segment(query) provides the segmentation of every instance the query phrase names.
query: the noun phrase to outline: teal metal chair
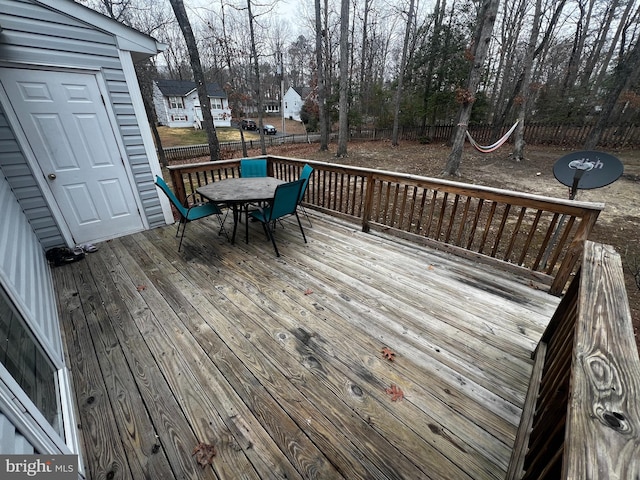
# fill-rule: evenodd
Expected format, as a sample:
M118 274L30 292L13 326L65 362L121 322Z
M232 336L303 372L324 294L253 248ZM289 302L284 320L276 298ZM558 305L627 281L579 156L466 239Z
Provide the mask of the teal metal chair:
M299 207L307 219L311 228L312 226L310 219L304 207L301 203L303 199L307 189L309 183L309 179L314 169L309 165L305 164L300 174L299 179L305 180L300 193L299 200Z
M241 159L240 164L240 175L242 178L253 177L267 177L267 159Z
M251 212L251 217L261 222L267 236L271 240L277 256L280 256L275 240L274 232L271 225L276 221L286 216L295 215L305 243L307 243L306 237L299 217L297 211L301 191L304 183L303 178L292 182L281 184L277 186L273 200L269 205L262 209Z
M198 203L187 206L181 204L177 197L164 180L160 176L156 176L156 185L164 192L180 215L176 237L180 234L180 229L182 226L182 233L180 239L178 251L181 251L181 246L185 233L187 223L191 221L201 219L213 215L217 216L220 227L219 233L226 233L222 216L223 212L215 203L206 203L202 204Z

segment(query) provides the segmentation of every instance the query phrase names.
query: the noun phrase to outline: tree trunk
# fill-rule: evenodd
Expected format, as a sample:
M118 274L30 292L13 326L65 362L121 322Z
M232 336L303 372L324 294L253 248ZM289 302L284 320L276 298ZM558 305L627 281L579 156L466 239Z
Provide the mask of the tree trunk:
M348 74L349 70L348 65L349 51L348 47L349 29L349 0L341 0L340 35L340 57L339 104L339 128L338 145L336 155L338 157L347 157L347 145L349 133L348 128L348 111L349 101L348 97L349 87Z
M466 90L460 91L459 98L461 106L458 118L458 125L454 134L452 150L450 154L443 175L459 176L459 171L467 127L475 97L475 92L482 74L484 62L488 49L499 5L499 0L485 0L479 10L476 22L476 30L472 47L472 66L470 71Z
M254 90L256 94L258 102L258 126L260 137L261 154L266 155L267 154L264 136L263 124L264 110L259 63L256 47L254 27L254 18L251 7L251 0L247 0L247 7L249 19L251 49L251 53L255 79Z
M360 122L361 125L365 114L364 106L367 93L370 89L369 84L373 80L370 75L368 81L365 78L365 72L367 63L368 47L368 38L369 28L368 24L369 20L369 14L371 6L371 0L364 0L362 27L361 52L360 58L359 77L358 107Z
M178 23L184 36L190 58L193 75L196 85L202 113L204 127L207 134L210 151L211 162L219 160L220 152L220 148L211 112L211 107L197 46L193 32L182 0L169 0L175 14Z
M328 132L326 116L327 116L326 105L325 74L323 56L323 29L321 17L321 9L320 0L315 0L315 24L316 32L315 41L317 70L318 106L318 119L320 131L320 151L328 151Z
M524 139L526 112L528 104L529 92L529 88L531 83L533 64L533 60L536 49L536 45L539 34L542 11L542 0L536 0L534 17L528 45L525 56L523 78L519 97L520 101L520 105L518 117L518 124L515 134L515 142L513 156L516 162L524 159L524 153L525 143Z
M398 75L398 82L394 105L394 118L392 136L392 146L398 146L398 139L399 121L400 107L402 96L403 85L406 62L408 46L411 33L411 27L413 22L414 0L410 0L409 8L404 39L400 65Z

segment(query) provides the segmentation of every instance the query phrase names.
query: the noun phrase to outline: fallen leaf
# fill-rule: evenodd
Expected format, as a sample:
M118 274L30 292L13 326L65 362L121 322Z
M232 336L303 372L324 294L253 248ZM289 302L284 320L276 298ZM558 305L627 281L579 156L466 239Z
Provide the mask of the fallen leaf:
M198 463L203 469L208 465L213 465L213 457L216 456L216 451L214 446L200 442L194 449L192 455L195 455Z
M304 293L304 295L309 295L313 293L314 292L310 289L306 289Z
M390 348L386 347L385 346L382 350L383 357L390 361L394 361L395 359L395 352L393 352Z
M404 394L402 390L398 387L397 386L392 384L391 387L386 389L386 393L392 395L391 401L395 401L404 399Z
M138 285L136 288L138 292L140 292L146 290L146 285Z

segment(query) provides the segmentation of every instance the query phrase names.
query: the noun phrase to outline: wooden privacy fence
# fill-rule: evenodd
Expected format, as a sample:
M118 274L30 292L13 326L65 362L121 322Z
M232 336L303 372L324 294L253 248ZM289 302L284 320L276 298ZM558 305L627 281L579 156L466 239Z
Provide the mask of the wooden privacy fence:
M308 163L314 168L305 197L306 204L320 211L360 223L363 231L378 229L415 242L446 250L520 274L547 285L552 294L561 294L575 269L584 244L604 204L565 200L437 179L314 161L267 156L269 174L287 181L297 179L304 164ZM225 161L173 166L169 167L176 195L183 200L199 186L222 179L239 176L239 159Z
M611 246L586 242L582 265L555 313L533 355L535 363L507 475L507 480L582 479L640 479L640 361L635 343L620 257Z
M550 145L580 148L586 141L591 133L592 125L525 123L525 130L524 134L525 142L530 145ZM611 148L636 147L640 145L640 126L633 124L625 124L607 127L604 132L598 144L598 148ZM400 140L448 143L453 136L456 126L451 125L429 125L421 127L401 127L399 134ZM511 125L507 125L498 129L492 124L470 124L468 130L471 135L478 143L486 145L492 144L508 131ZM392 129L352 129L350 139L361 139L380 140L392 138ZM507 142L513 142L513 133Z
M552 145L573 148L581 148L591 132L592 125L541 124L528 122L525 126L525 142L530 145ZM597 148L630 148L640 146L640 127L634 124L607 127ZM454 132L455 125L431 125L422 127L401 127L398 138L402 141L418 141L448 143ZM164 148L165 156L169 162L210 156L208 144ZM468 129L474 140L481 144L492 144L506 132L510 125L497 130L490 124L471 124ZM283 137L265 136L265 143L268 148L285 144L319 142L319 133L288 135ZM363 128L350 130L350 140L387 140L392 138L392 129L370 128ZM220 144L221 151L233 152L242 150L242 142L225 142ZM246 145L249 150L260 148L260 140L247 140ZM331 140L337 138L337 134L331 134ZM512 142L513 134L508 141Z

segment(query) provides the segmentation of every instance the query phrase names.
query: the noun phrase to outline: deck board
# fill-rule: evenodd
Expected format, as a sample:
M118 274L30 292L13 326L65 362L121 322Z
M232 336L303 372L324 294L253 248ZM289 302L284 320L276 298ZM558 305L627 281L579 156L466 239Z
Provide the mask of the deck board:
M81 262L53 269L66 347L79 410L81 434L89 478L103 478L111 471L115 478L251 478L504 479L532 367L530 355L559 300L527 281L453 255L424 248L381 234L364 234L353 225L311 212L312 229L304 222L309 244L304 244L296 224L286 221L275 230L282 257L277 258L258 224L250 224L250 243L229 244L210 219L189 224L182 252L178 253L174 227L161 228L105 242ZM191 453L198 442L214 444L218 452L212 467L200 468ZM393 384L403 389L405 397L394 403L385 390ZM383 346L397 352L394 363L382 358Z

